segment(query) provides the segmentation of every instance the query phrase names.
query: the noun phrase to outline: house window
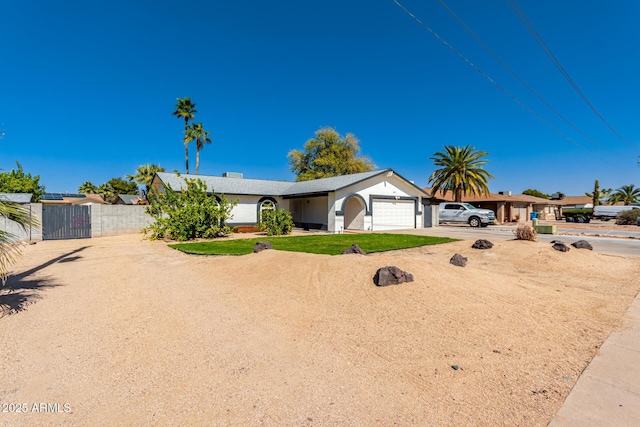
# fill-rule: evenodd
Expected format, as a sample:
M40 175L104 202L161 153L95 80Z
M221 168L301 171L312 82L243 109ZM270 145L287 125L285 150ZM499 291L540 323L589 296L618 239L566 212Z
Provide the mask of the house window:
M277 207L277 203L274 199L270 198L264 198L259 201L258 206L258 221L260 222L262 219L262 213L265 211L272 211L276 209Z

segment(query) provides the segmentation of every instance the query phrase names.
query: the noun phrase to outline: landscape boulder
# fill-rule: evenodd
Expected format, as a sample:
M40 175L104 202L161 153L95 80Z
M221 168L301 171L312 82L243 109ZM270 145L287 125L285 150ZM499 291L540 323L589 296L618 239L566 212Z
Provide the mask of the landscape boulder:
M273 248L270 242L257 242L254 247L254 253L256 253L269 249L273 249Z
M553 247L553 249L563 252L567 252L571 249L563 243L558 241L559 242L554 243L552 247Z
M578 240L570 245L578 249L584 249L593 250L593 248L591 244L588 241L584 240Z
M450 259L450 263L456 266L463 267L467 266L467 261L468 259L457 253Z
M366 253L361 249L357 243L354 243L351 247L343 250L342 253L343 254L355 254L366 255Z
M490 249L493 247L493 243L485 239L478 239L472 246L472 248L477 249Z
M412 274L404 271L395 266L389 266L378 269L373 279L376 286L382 286L395 285L407 282L413 282L414 279Z

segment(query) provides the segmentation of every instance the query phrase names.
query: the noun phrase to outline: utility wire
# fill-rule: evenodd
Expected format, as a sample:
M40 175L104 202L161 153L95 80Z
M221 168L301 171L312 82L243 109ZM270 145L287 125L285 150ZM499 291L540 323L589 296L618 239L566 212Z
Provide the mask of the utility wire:
M621 141L633 148L636 148L614 129L587 98L570 76L542 38L519 5L516 0L506 0L509 5L520 21L551 61L577 93L596 115Z
M445 2L444 0L438 0L441 5L449 12L468 33L473 36L476 41L480 44L508 71L527 89L547 107L561 119L586 139L613 154L616 154L605 146L596 141L576 126L552 106L528 84L511 68L468 26Z
M392 0L395 4L439 41L443 44L470 66L477 72L504 93L512 99L527 111L561 136L573 144L591 154L606 163L616 168L620 167L610 162L583 146L554 126L530 108L516 97L495 81L450 44L436 33L396 0Z

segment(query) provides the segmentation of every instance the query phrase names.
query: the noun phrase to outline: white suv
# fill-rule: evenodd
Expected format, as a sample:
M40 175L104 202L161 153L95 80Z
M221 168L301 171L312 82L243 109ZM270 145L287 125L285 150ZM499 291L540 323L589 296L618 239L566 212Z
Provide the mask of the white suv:
M475 208L473 205L466 203L443 203L439 205L439 223L467 223L472 227L484 227L495 223L495 214L492 210Z

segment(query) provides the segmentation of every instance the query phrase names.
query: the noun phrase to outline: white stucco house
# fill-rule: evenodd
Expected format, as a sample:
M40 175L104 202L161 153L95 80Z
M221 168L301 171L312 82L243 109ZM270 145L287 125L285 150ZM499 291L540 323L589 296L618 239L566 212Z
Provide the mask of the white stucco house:
M161 172L156 174L152 186L161 191L166 185L177 191L185 185L184 178L201 179L215 195L224 194L228 199L239 201L232 211L233 216L227 223L231 226L248 226L257 224L261 210L273 204L277 207L290 211L297 227L326 230L330 232L339 233L346 229L376 231L397 229L420 228L434 224L432 212L437 212L437 207L432 210L430 204L431 195L390 169L360 173L300 182L248 179L230 176L181 175Z

